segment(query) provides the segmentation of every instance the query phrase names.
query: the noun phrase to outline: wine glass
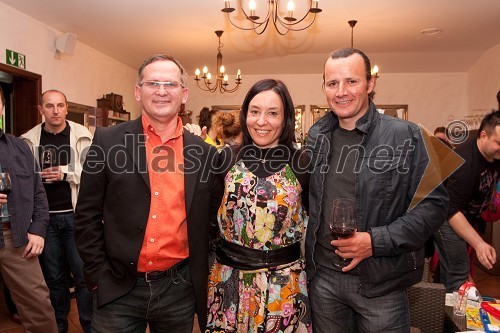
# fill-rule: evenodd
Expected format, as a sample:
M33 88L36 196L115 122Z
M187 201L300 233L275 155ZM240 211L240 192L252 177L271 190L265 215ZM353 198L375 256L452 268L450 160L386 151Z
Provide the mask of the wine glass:
M0 175L0 193L8 195L11 191L11 180L10 176L8 172L1 172ZM3 214L2 204L0 202L0 218L2 218L10 216L11 215L7 215Z
M56 153L54 148L44 148L42 152L42 170L48 168L52 167L55 163L55 159Z
M353 236L357 230L357 221L355 203L352 199L344 198L334 199L332 203L332 211L329 225L331 233L334 239L345 239ZM346 266L350 263L352 259L345 259L339 256L335 256L334 265L341 268Z

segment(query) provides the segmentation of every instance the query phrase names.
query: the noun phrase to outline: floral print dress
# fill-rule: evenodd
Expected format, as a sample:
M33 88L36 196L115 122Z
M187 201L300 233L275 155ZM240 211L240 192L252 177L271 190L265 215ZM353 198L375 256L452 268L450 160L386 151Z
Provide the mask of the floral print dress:
M263 269L255 271L244 271L221 264L216 259L210 271L208 298L208 311L206 332L236 332L240 333L277 332L312 332L310 310L306 282L305 264L302 257L294 262L280 266L273 270ZM305 234L305 230L308 218L302 205L301 196L302 188L291 168L288 164L278 172L264 178L257 177L245 167L244 162L240 160L230 169L225 178L225 188L223 200L218 212L218 221L222 236L227 241L253 249L270 250L281 248L301 241Z

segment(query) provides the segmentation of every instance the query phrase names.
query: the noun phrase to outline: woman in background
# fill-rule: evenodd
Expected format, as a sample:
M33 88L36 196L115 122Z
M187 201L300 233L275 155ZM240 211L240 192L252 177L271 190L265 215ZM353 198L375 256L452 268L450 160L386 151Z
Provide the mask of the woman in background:
M225 146L238 146L242 144L243 139L241 125L239 117L240 111L230 111L224 112L219 112L215 115L213 123L219 129L219 136L222 140Z
M241 333L274 332L311 332L311 316L306 284L305 265L300 245L305 235L308 218L305 207L309 178L307 170L308 159L305 153L294 149L294 106L286 86L279 80L267 79L255 83L247 93L240 114L244 143L239 147L227 147L220 152L223 163L224 196L218 212L219 240L216 244L216 259L212 266L209 280L207 325L206 332L237 332Z
M213 121L215 117L218 112L211 110L207 107L203 107L200 112L199 119L199 125L201 129L205 131L206 135L204 141L214 146L219 147L222 143L219 139L219 128L216 126L214 126L214 121Z

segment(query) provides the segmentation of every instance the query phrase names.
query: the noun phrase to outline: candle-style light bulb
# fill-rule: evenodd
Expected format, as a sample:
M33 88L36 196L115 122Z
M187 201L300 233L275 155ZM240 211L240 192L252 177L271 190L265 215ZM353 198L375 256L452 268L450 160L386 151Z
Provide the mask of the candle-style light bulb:
M203 73L206 74L208 73L208 69L207 66L204 66L203 69Z
M196 78L199 78L200 72L199 68L196 68L195 73Z
M211 74L209 73L206 74L207 80L208 81L212 80L211 79Z
M290 13L291 12L294 10L294 4L293 0L289 0L287 4L287 9Z
M241 71L242 70L238 69L236 77L239 79L241 79Z
M250 0L249 3L249 9L250 11L254 11L256 8L256 4L255 0Z
M224 65L221 65L220 68L220 72L222 75L225 71L225 69Z
M228 81L228 76L229 75L225 74L223 79L225 83L226 82Z

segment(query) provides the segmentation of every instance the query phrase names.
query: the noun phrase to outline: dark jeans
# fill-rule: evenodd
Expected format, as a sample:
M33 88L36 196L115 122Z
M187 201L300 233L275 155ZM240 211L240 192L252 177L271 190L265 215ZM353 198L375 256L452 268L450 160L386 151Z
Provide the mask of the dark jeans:
M439 273L440 271L439 281L445 285L447 292L451 292L459 289L462 284L467 281L470 271L470 261L467 250L467 243L453 230L448 221L446 221L434 235L434 240L439 257Z
M118 332L123 333L144 333L148 324L151 333L175 333L192 333L195 309L195 301L194 290L190 280L189 264L178 270L174 269L172 275L157 281L146 282L144 278L137 278L136 286L128 293L116 300L101 307L97 307L97 297L94 297L94 314L92 328L94 333Z
M92 294L86 287L83 275L83 262L78 253L74 237L74 230L73 213L50 214L50 222L48 226L45 241L45 246L43 251L39 258L41 266L50 294L51 303L54 309L56 317L59 332L68 332L68 318L71 302L70 294L64 260L68 263L75 282L75 291L80 323L86 333L91 333L92 307Z
M374 333L410 333L409 307L407 294L406 290L400 291L377 297L369 298L363 296L358 293L359 277L335 271L318 265L315 275L310 283L310 297L312 309L313 327L315 333L351 333L355 332Z

